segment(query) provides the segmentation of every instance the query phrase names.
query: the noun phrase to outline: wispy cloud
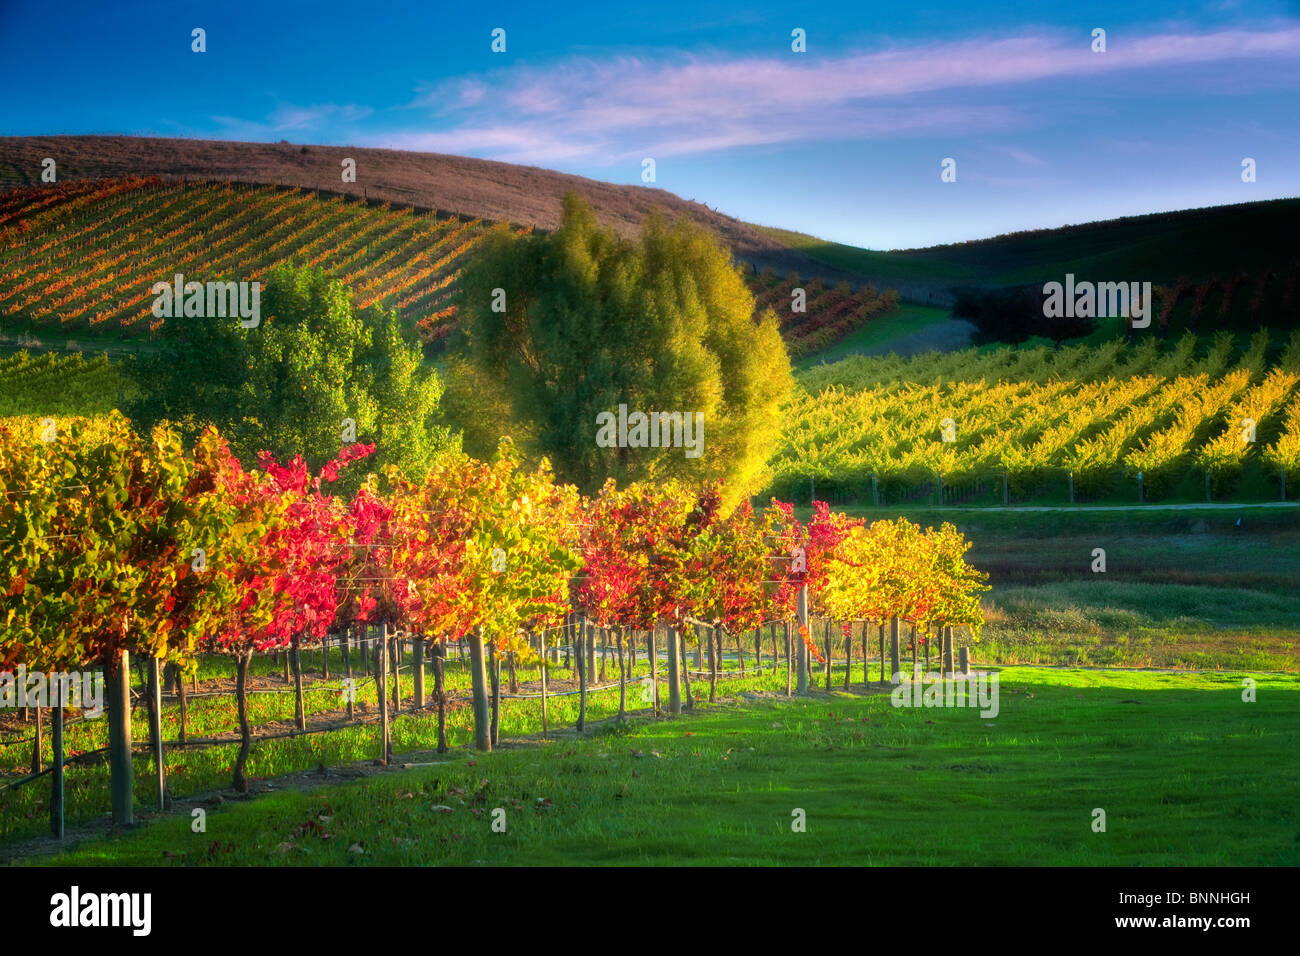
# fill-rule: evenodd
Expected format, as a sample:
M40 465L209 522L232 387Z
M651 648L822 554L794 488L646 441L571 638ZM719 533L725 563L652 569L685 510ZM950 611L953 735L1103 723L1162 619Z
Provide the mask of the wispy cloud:
M212 116L213 121L220 125L223 134L236 136L240 138L259 139L290 132L312 132L330 127L336 129L343 124L354 124L372 115L373 111L371 107L348 104L319 104L304 106L283 103L276 106L263 121L252 121L230 116Z
M697 54L658 59L642 56L573 59L545 68L523 66L455 79L420 88L410 106L427 112L437 131L384 133L383 140L409 148L473 154L517 162L550 162L575 159L609 163L647 156L668 156L778 143L880 138L902 134L951 133L1003 129L1033 121L1029 106L992 103L992 91L1057 79L1103 77L1158 70L1174 75L1205 64L1243 60L1300 59L1300 23L1287 21L1265 27L1195 33L1115 34L1108 38L1108 53L1092 53L1088 37L1041 34L939 43L813 59L793 54L772 58L725 58ZM1025 152L1015 158L1029 166L1041 161Z

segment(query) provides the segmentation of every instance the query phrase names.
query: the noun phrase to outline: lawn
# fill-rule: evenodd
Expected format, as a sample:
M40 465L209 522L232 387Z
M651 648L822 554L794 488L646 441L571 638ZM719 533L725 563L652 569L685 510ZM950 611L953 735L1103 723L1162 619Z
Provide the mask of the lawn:
M1000 674L1000 713L989 719L972 709L896 709L886 693L818 693L804 700L748 693L677 719L609 722L589 735L509 741L495 753L419 757L437 765L370 774L346 784L294 785L248 799L206 803L206 832L192 832L190 808L127 832L97 838L36 863L174 865L567 865L571 864L852 865L1300 865L1300 829L1294 795L1300 783L1300 677L1258 677L1256 702L1243 702L1242 675L1182 675L1009 668ZM1105 832L1094 831L1095 809L1105 810ZM805 832L795 832L797 810L806 816Z

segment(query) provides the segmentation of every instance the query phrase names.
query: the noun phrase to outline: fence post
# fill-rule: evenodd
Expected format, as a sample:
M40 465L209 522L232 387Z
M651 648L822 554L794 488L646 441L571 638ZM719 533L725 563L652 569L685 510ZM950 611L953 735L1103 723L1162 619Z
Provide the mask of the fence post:
M425 676L424 672L425 650L425 643L422 635L414 640L413 658L414 678L413 684L414 706L417 711L425 707Z
M959 664L960 670L963 675L969 675L968 647L964 645L959 648Z
M122 648L111 657L106 668L109 723L110 784L113 820L116 825L131 825L133 821L133 785L129 658L129 652Z
M669 713L674 716L679 716L682 711L682 704L680 680L681 674L680 650L681 645L677 630L669 626L667 637L669 647L668 664L669 672L668 676L669 684Z
M941 656L941 665L942 675L946 678L953 677L953 651L952 628L950 625L944 625L942 633Z
M377 687L377 697L380 716L381 732L382 763L386 766L389 762L390 740L389 715L386 683L389 649L388 623L386 619L380 624L380 633L376 648L375 674Z
M52 767L50 813L51 836L61 841L64 837L64 774L63 770L64 756L63 733L64 718L62 688L60 688L51 711Z
M166 811L166 792L165 769L161 724L161 687L160 662L158 658L152 656L149 661L148 683L150 730L151 741L154 753L159 811Z
M797 602L797 614L799 630L797 636L797 693L801 696L806 696L809 691L809 656L807 644L804 634L808 627L807 584L800 586Z
M475 627L470 643L471 670L475 740L476 749L487 752L491 751L489 719L489 707L485 661L483 627Z
M891 668L890 675L891 683L896 684L900 682L901 674L900 627L899 619L896 615L891 617L890 624L890 662Z

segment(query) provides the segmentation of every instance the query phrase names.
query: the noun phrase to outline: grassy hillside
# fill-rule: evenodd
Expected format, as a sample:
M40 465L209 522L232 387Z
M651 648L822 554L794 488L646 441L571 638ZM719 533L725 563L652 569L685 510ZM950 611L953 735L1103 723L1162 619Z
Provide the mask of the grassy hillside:
M1271 270L1287 275L1300 259L1294 237L1300 222L1300 199L1286 199L1136 216L1050 229L1019 232L980 240L910 250L871 251L785 230L760 228L766 234L836 268L861 273L878 283L898 288L903 298L951 304L951 288L964 285L986 286L1040 283L1073 273L1078 279L1175 283L1181 278L1194 281Z

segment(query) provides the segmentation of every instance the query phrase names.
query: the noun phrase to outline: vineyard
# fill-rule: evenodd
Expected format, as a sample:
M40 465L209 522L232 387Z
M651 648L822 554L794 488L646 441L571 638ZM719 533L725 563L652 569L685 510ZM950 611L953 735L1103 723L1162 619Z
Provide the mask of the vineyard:
M996 503L1053 496L1074 502L1119 495L1126 500L1160 500L1190 482L1207 496L1231 495L1252 475L1270 498L1295 494L1300 477L1300 332L1280 347L1263 331L1242 342L1225 332L1206 340L1189 333L1169 344L1149 337L1134 346L1119 339L1101 346L976 350L915 356L855 357L800 373L781 445L772 462L771 494L804 501L812 493L831 501L886 502Z
M442 347L456 326L456 281L463 263L487 233L487 223L306 190L234 183L183 184L152 179L125 179L17 189L0 194L0 315L6 328L49 338L146 339L165 321L151 313L153 284L183 273L187 279L261 281L277 263L315 266L345 282L359 305L394 309L434 350ZM894 293L877 294L869 285L855 293L845 285L827 289L819 278L804 283L793 273L781 280L770 269L746 275L761 310L773 306L792 355L799 357L821 349L896 305ZM804 301L796 309L793 292L802 288Z
M104 354L88 359L79 353L64 355L49 352L32 355L24 350L6 358L0 358L0 418L28 415L57 415L80 416L108 413L133 393L133 385Z
M283 464L264 454L257 469L245 469L211 429L189 452L166 428L142 437L115 413L94 419L12 418L0 424L0 618L0 694L31 690L31 676L103 671L108 697L106 727L83 718L86 700L26 699L35 722L6 726L3 798L49 776L51 820L58 833L65 804L62 778L67 760L100 762L74 790L79 812L101 812L110 796L116 820L130 820L134 794L131 659L144 661L149 743L163 802L169 749L227 746L224 763L182 760L179 773L209 780L219 766L229 770L235 789L247 793L255 723L259 738L276 742L328 731L344 732L332 752L341 759L369 741L388 764L404 740L392 720L403 708L400 666L412 675L407 713L435 712L439 751L459 734L490 751L504 725L523 727L534 714L547 729L547 674L566 654L568 710L580 731L598 707L626 714L629 681L648 677L647 702L660 709L660 647L666 654L664 709L675 716L693 703L689 650L712 701L724 676L724 640L732 641L740 674L750 637L760 669L765 640L786 664L786 693L808 691L819 666L829 689L838 648L848 686L859 633L865 683L874 627L880 680L903 672L903 625L909 626L913 669L937 647L945 673L955 670L955 627L979 639L984 576L965 562L968 543L951 525L925 530L905 520L864 523L819 505L805 524L787 503L722 512L720 489L608 484L591 500L553 481L546 467L528 471L505 443L492 464L448 452L419 483L390 468L349 497L330 493L341 471L373 455L374 446L349 445L313 476L299 458ZM303 653L336 649L346 683L328 685L328 657L322 657L320 686L304 686ZM268 654L282 654L291 691L255 704ZM233 693L199 692L191 719L185 683L213 675L218 660L233 674ZM504 721L503 664L513 693L537 675L527 708ZM270 759L319 762L322 747L289 745ZM468 648L458 681L445 679L446 647ZM350 638L355 633L363 678L373 672L368 698L358 694ZM163 688L172 689L174 740L163 739ZM468 685L467 712L455 715L453 689ZM433 702L425 697L426 659L433 665ZM645 639L644 676L637 671L638 639ZM46 708L52 723L48 747L42 727ZM617 685L605 683L617 660Z

